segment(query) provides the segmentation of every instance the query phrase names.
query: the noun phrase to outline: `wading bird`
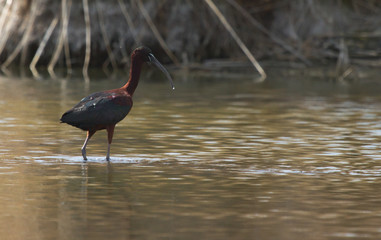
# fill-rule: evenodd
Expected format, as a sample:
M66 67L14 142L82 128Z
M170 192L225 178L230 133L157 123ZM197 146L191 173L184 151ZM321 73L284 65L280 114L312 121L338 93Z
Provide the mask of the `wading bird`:
M131 63L129 79L125 85L120 88L116 89L99 92L94 93L84 98L76 105L71 109L64 113L61 118L61 122L77 127L87 132L87 136L82 148L82 155L84 160L87 160L86 153L86 147L90 139L96 131L106 129L108 134L108 146L106 160L109 161L110 157L110 148L113 137L114 129L116 124L123 119L124 119L131 109L133 104L132 97L138 83L143 63L147 62L152 64L159 68L166 76L169 80L173 90L174 88L172 78L168 72L154 56L149 48L145 47L139 47L134 50L131 56Z

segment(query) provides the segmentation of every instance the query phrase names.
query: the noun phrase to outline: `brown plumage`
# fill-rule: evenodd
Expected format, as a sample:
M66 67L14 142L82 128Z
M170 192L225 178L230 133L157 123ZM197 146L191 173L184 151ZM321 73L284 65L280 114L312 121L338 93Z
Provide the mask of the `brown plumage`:
M133 105L132 96L138 84L139 78L143 63L150 62L164 72L168 79L170 80L172 88L174 89L172 79L167 71L153 55L150 49L145 47L139 47L134 50L131 56L131 66L129 79L125 85L120 88L101 92L94 93L84 98L76 105L71 109L64 113L61 118L61 122L77 127L87 132L87 136L83 146L82 147L82 153L84 160L87 160L86 153L86 147L90 138L91 138L96 131L106 129L108 133L108 149L106 159L110 160L110 148L113 136L115 125L127 116Z

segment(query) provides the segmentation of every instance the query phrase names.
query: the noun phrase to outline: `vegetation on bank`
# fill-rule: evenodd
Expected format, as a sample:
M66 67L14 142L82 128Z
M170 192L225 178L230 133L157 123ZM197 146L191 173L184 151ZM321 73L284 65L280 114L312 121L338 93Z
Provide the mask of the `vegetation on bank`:
M89 67L102 67L109 70L128 66L130 51L139 45L148 45L163 62L188 67L211 64L210 59L227 59L231 62L238 61L249 61L255 65L256 60L262 61L268 59L299 63L305 66L317 64L336 64L338 75L345 76L351 73L353 65L380 66L380 23L381 2L376 0L298 0L294 1L278 0L196 0L192 1L144 0L84 0L80 1L66 0L27 0L21 1L0 0L0 64L3 71L12 65L28 66L37 75L36 66L46 67L53 76L56 66L66 67L69 72L75 67L81 67L85 75ZM260 72L260 63L256 67ZM216 65L219 61L211 61Z

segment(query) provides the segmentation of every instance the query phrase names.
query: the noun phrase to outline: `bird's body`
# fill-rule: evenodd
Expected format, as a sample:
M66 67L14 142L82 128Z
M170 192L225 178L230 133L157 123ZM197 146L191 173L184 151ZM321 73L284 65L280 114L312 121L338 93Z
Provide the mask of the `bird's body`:
M96 131L106 129L108 133L108 150L106 158L109 161L110 153L110 146L112 141L115 125L126 117L133 105L132 96L138 84L141 69L144 62L151 62L164 72L169 79L173 89L173 84L169 74L161 64L156 59L152 54L150 49L143 47L141 47L134 50L131 57L131 63L130 76L128 82L121 88L94 93L84 98L76 105L71 109L64 113L61 118L61 122L63 122L81 129L87 132L87 137L82 148L82 153L84 160L87 160L86 155L86 147L89 140Z
M131 109L133 104L132 97L127 92L120 89L116 89L107 91L94 93L84 98L70 110L64 113L61 119L61 121L86 131L92 131L106 129L108 125L114 125L125 118Z

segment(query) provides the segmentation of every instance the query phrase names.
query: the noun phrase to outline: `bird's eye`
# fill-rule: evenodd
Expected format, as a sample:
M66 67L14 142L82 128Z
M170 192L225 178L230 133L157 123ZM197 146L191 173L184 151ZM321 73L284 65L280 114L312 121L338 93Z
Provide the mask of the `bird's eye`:
M154 57L152 53L149 53L148 56L148 60L151 62Z

